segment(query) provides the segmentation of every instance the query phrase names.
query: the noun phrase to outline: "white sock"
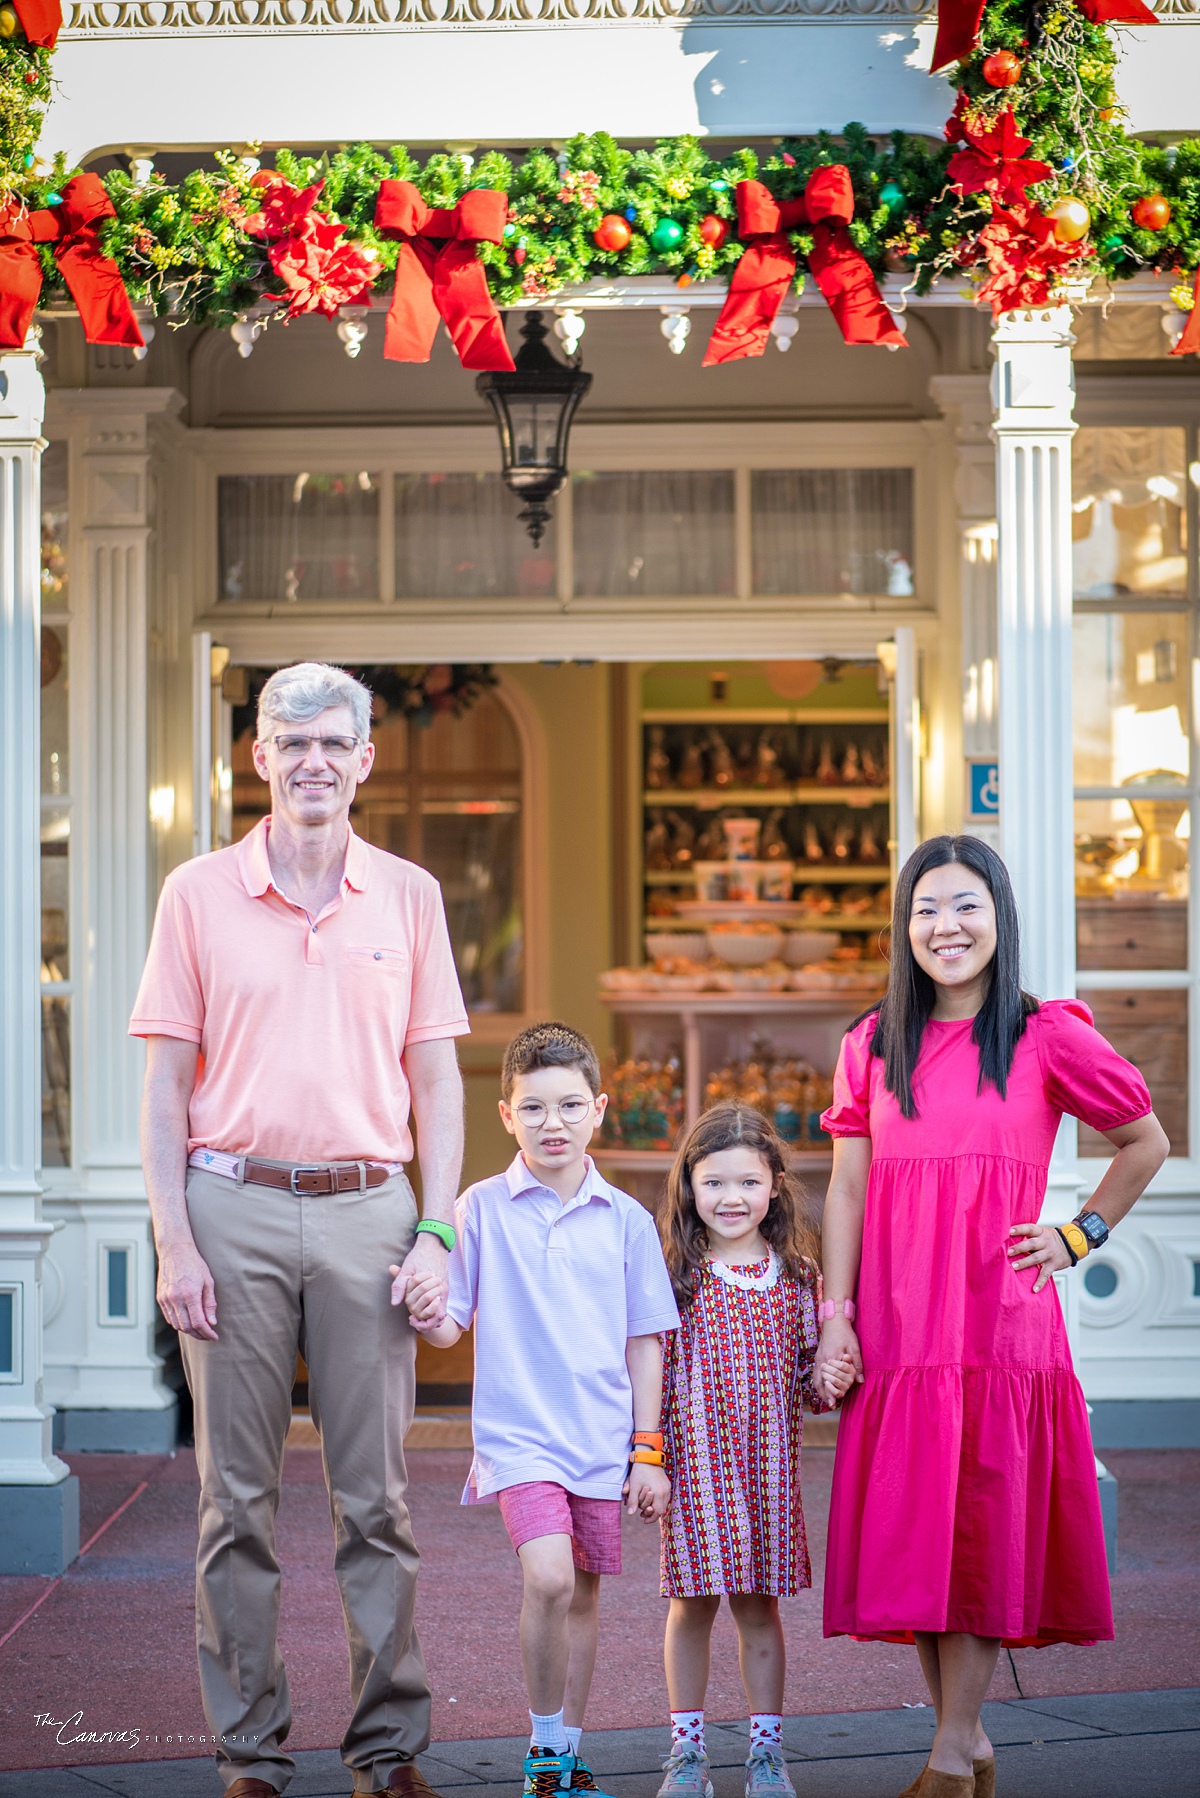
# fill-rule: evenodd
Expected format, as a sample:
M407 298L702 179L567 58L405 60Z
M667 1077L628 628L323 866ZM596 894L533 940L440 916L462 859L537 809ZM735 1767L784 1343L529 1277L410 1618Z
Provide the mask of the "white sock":
M750 1748L752 1753L761 1749L780 1749L782 1745L782 1715L774 1713L752 1713L750 1717Z
M570 1745L563 1721L564 1713L561 1707L556 1713L543 1715L530 1711L531 1731L531 1746L560 1752L567 1751Z
M670 1715L672 1738L672 1752L677 1752L684 1747L698 1748L701 1753L706 1753L704 1718L704 1709L686 1711L671 1711Z
M583 1731L583 1726L564 1726L566 1736L572 1753L578 1756L580 1752L580 1747Z

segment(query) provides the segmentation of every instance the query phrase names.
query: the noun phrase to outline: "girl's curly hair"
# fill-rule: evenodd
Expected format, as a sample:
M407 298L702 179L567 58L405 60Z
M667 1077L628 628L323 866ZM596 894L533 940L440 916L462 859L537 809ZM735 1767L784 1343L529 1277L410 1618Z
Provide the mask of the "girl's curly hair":
M772 1173L773 1194L759 1230L780 1257L785 1272L795 1278L814 1277L819 1265L820 1239L804 1184L788 1164L785 1146L766 1117L752 1107L733 1101L717 1104L703 1114L689 1132L678 1152L668 1180L666 1198L658 1219L664 1254L678 1302L685 1307L695 1295L695 1274L709 1255L708 1233L696 1209L692 1184L693 1169L706 1157L734 1147L746 1147L760 1154Z

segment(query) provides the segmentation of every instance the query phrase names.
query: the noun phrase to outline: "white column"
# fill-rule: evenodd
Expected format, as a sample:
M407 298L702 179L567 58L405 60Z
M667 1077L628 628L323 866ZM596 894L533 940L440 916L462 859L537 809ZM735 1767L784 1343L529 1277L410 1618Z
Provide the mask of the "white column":
M1071 658L1072 575L1071 444L1074 432L1071 316L1068 307L1003 315L993 334L993 434L997 447L1000 848L1010 871L1020 913L1024 985L1044 1000L1075 995L1075 926ZM1077 1125L1064 1117L1052 1157L1043 1217L1047 1222L1066 1222L1078 1209ZM1058 1281L1071 1336L1077 1336L1077 1280Z
M1043 999L1074 995L1075 985L1071 691L1071 450L1074 392L1069 308L1003 315L992 338L996 362L992 377L997 453L999 727L1002 851L1009 868L1021 914L1025 984Z
M48 1335L47 1366L67 1448L152 1450L173 1447L175 1395L165 1386L156 1346L155 1263L138 1146L138 1116L145 1051L126 1031L145 956L151 917L147 684L149 557L152 533L154 421L170 418L182 402L172 389L126 388L56 391L50 412L55 433L69 434L71 444L72 690L76 883L76 1082L74 1187L51 1202L67 1227L62 1252L65 1286L77 1302L63 1306ZM114 1314L109 1278L112 1256L121 1257L123 1307Z
M998 757L996 452L991 436L993 406L987 377L983 374L935 376L929 385L934 399L955 429L955 492L960 580L962 691L963 812L966 830L999 848L999 817L991 821L970 810L972 763L994 763Z
M42 1257L53 1228L43 1219L41 1198L40 809L40 471L44 393L33 335L23 351L0 356L0 1572L59 1572L78 1552L78 1483L52 1451L52 1410L42 1399Z

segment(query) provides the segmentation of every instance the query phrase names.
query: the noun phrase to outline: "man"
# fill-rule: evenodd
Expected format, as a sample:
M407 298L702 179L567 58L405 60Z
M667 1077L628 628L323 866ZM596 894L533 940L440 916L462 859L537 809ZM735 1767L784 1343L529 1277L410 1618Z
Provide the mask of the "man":
M437 883L425 871L365 844L349 827L349 805L372 765L369 692L340 669L305 663L274 673L259 698L255 767L271 791L271 811L241 843L180 866L166 880L130 1031L148 1040L141 1145L158 1255L158 1303L179 1336L193 1401L200 1494L196 1634L203 1699L229 1798L276 1798L295 1769L282 1747L291 1722L287 1677L277 1646L280 1577L273 1537L297 1349L307 1361L311 1410L322 1437L350 1659L354 1713L341 1747L357 1792L430 1798L414 1757L429 1745L430 1693L413 1617L418 1559L406 1506L403 1442L415 1405L415 1338L404 1313L390 1304L388 1265L437 1281L444 1299L462 1150L462 1087L452 1038L468 1031ZM424 1216L420 1221L403 1165L413 1157L410 1105L419 1130Z

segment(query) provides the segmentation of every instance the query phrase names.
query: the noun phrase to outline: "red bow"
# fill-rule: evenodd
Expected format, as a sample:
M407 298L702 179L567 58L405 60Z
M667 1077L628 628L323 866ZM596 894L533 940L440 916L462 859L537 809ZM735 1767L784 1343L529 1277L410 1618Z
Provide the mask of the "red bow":
M848 343L906 343L883 303L868 264L851 240L847 227L855 209L849 171L842 165L820 166L810 174L803 197L778 203L760 181L744 181L737 184L739 232L747 246L733 273L727 296L710 341L703 367L763 354L770 329L795 274L796 254L786 233L803 226L811 227L814 243L808 259L810 268Z
M949 64L964 60L972 54L977 45L985 0L939 0L937 32L931 67L932 73ZM1148 24L1158 24L1158 17L1140 0L1074 0L1084 17L1094 24L1109 22Z
M1194 292L1194 304L1188 315L1182 334L1169 353L1173 356L1180 356L1193 353L1200 354L1200 268L1195 275Z
M60 0L11 0L26 38L31 46L53 49L62 25L62 13Z
M513 370L515 365L475 247L477 241L502 242L507 212L507 194L493 189L468 190L454 209L429 208L412 182L391 179L381 182L374 223L383 236L401 239L392 302L385 325L384 358L417 363L429 360L439 318L445 321L463 368L488 371Z
M42 287L42 269L35 243L54 243L54 259L78 308L86 342L141 347L144 342L117 264L101 252L97 221L116 213L98 175L86 172L65 183L62 202L49 209L24 212L14 208L0 216L0 347L18 348L24 345Z

